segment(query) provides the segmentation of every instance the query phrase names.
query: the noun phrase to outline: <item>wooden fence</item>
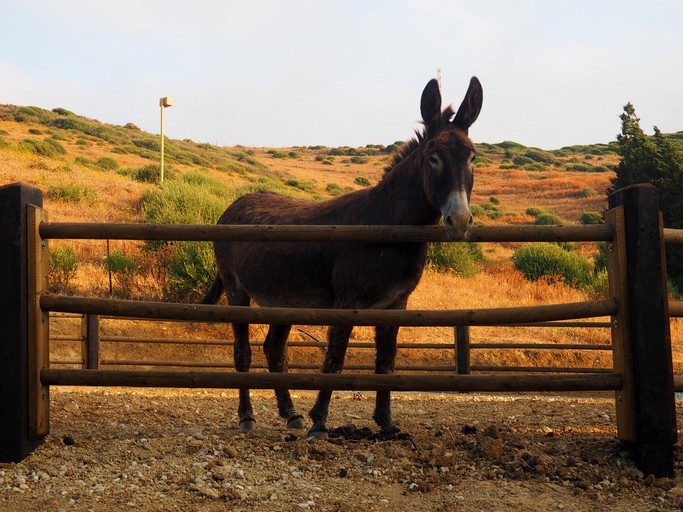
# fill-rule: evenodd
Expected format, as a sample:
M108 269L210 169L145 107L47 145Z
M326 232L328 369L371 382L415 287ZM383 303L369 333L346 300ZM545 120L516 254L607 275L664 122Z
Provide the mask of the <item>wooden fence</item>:
M440 311L400 311L276 308L254 308L133 301L52 295L47 293L48 239L67 238L150 240L194 240L331 241L397 242L446 241L442 230L434 227L392 226L171 226L116 224L49 223L39 189L17 184L0 188L0 236L4 242L0 249L0 298L6 318L0 355L2 394L0 401L4 419L0 420L0 460L22 460L49 431L49 386L54 385L84 385L178 387L204 387L448 391L560 391L615 390L618 438L635 444L636 462L645 473L658 476L673 475L673 445L677 437L668 311L663 260L663 236L656 188L643 185L626 188L612 195L604 226L505 226L472 228L473 241L607 241L608 247L609 299L529 307ZM49 367L49 312L199 321L323 325L439 326L506 325L610 316L614 370L601 374L545 375L353 375L234 373L223 372L107 370L85 369L60 370ZM675 303L671 311L680 311Z

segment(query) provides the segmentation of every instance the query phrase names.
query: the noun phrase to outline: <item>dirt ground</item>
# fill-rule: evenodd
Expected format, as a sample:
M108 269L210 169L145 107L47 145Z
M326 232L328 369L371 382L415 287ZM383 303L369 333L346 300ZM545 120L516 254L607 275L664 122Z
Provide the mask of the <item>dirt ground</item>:
M328 425L333 429L328 441L308 439L303 431L288 431L277 415L272 392L253 392L258 426L247 434L236 429L236 391L200 390L53 387L51 391L51 432L35 452L19 464L0 464L0 511L176 510L181 511L291 511L304 510L369 512L390 510L471 511L525 510L534 511L680 510L683 506L683 451L678 444L675 451L676 477L656 479L635 469L629 449L616 440L614 402L608 394L581 396L395 393L393 405L394 417L404 432L396 439L379 439L371 416L374 404L374 393L335 392ZM307 412L316 396L311 392L294 392L295 402L301 412ZM677 403L678 418L683 418L683 404Z

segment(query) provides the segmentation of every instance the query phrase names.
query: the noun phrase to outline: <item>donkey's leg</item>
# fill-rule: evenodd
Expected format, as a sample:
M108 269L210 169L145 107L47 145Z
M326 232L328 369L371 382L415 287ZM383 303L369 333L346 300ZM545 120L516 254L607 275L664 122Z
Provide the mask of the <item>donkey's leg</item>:
M323 367L323 373L340 373L343 367L345 355L352 329L352 327L346 326L331 326L328 332L328 348ZM328 390L321 390L318 395L316 402L309 414L314 423L309 433L316 437L325 437L327 432L326 423L332 391Z
M395 369L395 359L397 351L397 338L399 327L395 326L393 327L376 327L375 332L376 352L375 373L380 374L387 374L394 373ZM381 434L388 435L394 434L400 431L399 427L393 422L391 412L391 395L390 391L379 390L376 394L376 402L373 417L380 428ZM405 310L407 303L407 296L394 303L389 309Z
M251 364L251 348L249 342L249 324L239 323L233 323L232 328L234 336L233 354L234 358L234 365L237 372L248 372ZM250 391L246 388L239 388L239 404L238 408L239 426L240 430L251 430L255 428L255 420L250 399ZM249 306L250 302L250 298L242 288L235 282L226 286L227 297L230 305L239 306Z
M397 340L398 327L376 327L376 352L375 373L380 374L389 374L394 372ZM391 412L391 403L390 391L386 390L378 390L376 394L376 402L373 417L380 428L381 434L388 435L397 433L401 430L395 424L392 419Z
M287 372L286 351L287 338L291 329L291 325L270 325L269 330L264 345L264 352L266 356L270 372ZM293 405L289 391L285 389L275 389L280 417L286 418L288 428L297 429L301 429L305 428L305 424L302 415L297 412Z

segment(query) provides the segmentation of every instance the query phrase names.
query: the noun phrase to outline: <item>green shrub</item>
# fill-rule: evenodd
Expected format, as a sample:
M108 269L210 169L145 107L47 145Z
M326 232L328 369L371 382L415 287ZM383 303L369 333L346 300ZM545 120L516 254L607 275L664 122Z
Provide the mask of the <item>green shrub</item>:
M160 166L152 164L138 168L127 168L117 171L119 174L130 177L136 181L146 183L158 183L160 179ZM166 169L165 176L168 179L172 179L174 175L169 169Z
M602 269L590 275L583 287L589 300L599 300L608 298L609 294L609 286L608 273L606 269Z
M66 109L60 107L52 109L52 113L53 112L59 115L66 116L74 116L76 115L72 112Z
M360 164L362 164L368 162L368 158L367 157L359 156L352 156L350 159L351 163Z
M78 267L78 257L76 253L70 246L60 245L50 250L49 257L50 289L54 288L57 292L63 292L67 291L72 280L76 275Z
M99 196L96 190L89 186L74 182L62 184L53 186L48 189L47 196L51 199L68 203L79 204L77 203L85 202L90 205L96 204L99 200Z
M574 252L567 251L558 245L552 243L543 242L529 244L515 251L512 260L516 268L521 271L528 280L534 281L544 277L550 281L565 281L569 286L577 287L587 283L591 275L592 267L589 261Z
M282 152L275 151L271 154L272 158L283 159L289 158L287 154Z
M137 147L146 149L153 152L160 152L161 147L160 142L157 138L142 138L138 139L133 139L132 144Z
M536 217L542 214L549 213L548 211L542 208L538 207L530 207L525 210L526 214L530 216Z
M537 162L549 164L555 162L555 159L552 154L545 151L540 150L536 149L528 149L523 155L532 160Z
M42 134L41 130L33 128L32 128L28 130L29 133L35 135L40 135Z
M580 198L585 198L593 196L597 193L593 188L587 187L581 190L578 194Z
M366 178L361 176L359 176L354 179L354 183L357 185L364 187L370 187L371 185L370 181Z
M585 225L602 224L605 222L601 214L597 212L587 211L589 212L583 212L580 217L580 223Z
M99 158L96 165L100 168L104 170L114 170L118 169L119 165L117 161L113 158L104 156Z
M54 158L67 153L65 149L56 139L48 138L43 140L25 139L20 142L18 146L20 149L42 156L50 157Z
M566 165L566 169L569 171L588 172L589 172L593 169L590 165L581 163L571 163Z
M215 258L211 244L207 242L175 242L174 249L168 268L168 277L164 291L166 298L173 301L184 302L197 302L208 291L214 280L216 273Z
M534 222L535 225L555 225L560 226L565 224L560 217L551 213L546 212L538 214Z
M490 196L489 198L489 202L495 205L499 205L500 204L500 200L495 196Z
M326 186L326 191L331 195L335 196L340 195L343 191L343 189L338 184L334 183L328 183Z
M513 157L513 163L518 166L521 166L534 163L534 161L530 158L520 155Z
M442 272L451 272L463 277L471 277L477 274L483 261L483 256L481 248L479 244L471 242L437 242L429 244L427 259L428 265L433 269Z
M114 295L126 298L131 298L133 294L133 289L136 272L138 268L138 264L132 259L126 256L123 251L119 249L115 249L110 253L106 259L106 265L114 283L116 283L117 289Z
M529 163L522 166L523 171L524 170L533 171L544 171L547 169L545 165L541 163L535 162L531 163Z

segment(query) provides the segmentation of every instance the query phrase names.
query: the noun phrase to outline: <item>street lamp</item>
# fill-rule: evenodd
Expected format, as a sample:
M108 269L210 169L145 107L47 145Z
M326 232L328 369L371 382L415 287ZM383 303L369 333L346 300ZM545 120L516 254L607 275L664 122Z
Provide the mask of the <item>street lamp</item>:
M164 97L159 100L161 115L161 156L160 179L160 183L163 183L164 175L164 110L165 108L173 106L174 103L172 97Z

